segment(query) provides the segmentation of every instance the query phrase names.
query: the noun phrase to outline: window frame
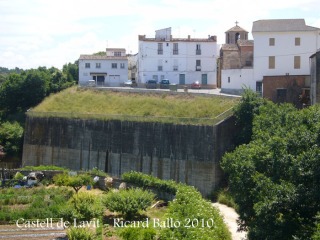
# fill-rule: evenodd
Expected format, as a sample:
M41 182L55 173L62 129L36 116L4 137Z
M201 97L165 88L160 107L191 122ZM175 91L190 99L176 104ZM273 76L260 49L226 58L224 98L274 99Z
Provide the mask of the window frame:
M158 51L157 49L158 55L163 55L163 43L158 43Z
M275 56L269 56L268 61L268 69L275 69L276 63L276 61Z
M269 46L275 46L275 38L269 38Z
M301 69L301 56L294 56L294 69Z

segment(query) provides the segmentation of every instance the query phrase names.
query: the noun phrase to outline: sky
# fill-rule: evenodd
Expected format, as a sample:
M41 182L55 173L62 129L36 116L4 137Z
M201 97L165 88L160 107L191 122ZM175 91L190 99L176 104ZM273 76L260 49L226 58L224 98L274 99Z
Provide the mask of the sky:
M320 7L319 0L271 0L267 1L249 0L95 0L0 0L0 67L29 69L41 66L61 68L64 64L76 61L81 54L91 54L96 52L103 51L107 48L125 48L127 53L136 54L138 50L138 35L145 35L153 38L156 30L171 27L173 37L185 38L189 35L198 38L206 38L210 35L216 35L219 44L224 44L226 31L235 26L235 22L250 33L252 28L253 21L264 19L304 18L307 25L320 28ZM252 39L251 33L248 38Z

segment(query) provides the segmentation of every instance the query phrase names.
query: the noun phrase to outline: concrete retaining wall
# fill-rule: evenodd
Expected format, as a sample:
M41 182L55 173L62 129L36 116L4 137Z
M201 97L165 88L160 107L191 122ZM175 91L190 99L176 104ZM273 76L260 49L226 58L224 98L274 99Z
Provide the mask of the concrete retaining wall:
M26 126L23 153L23 166L32 165L52 165L63 166L74 170L98 168L105 171L115 177L120 177L122 173L132 170L146 173L164 179L169 179L195 186L205 195L210 194L220 183L223 175L219 163L224 152L233 148L233 138L236 133L233 117L226 119L214 126L201 126L168 124L149 122L137 122L110 120L109 121L59 118L50 117L44 118L28 116L26 120Z

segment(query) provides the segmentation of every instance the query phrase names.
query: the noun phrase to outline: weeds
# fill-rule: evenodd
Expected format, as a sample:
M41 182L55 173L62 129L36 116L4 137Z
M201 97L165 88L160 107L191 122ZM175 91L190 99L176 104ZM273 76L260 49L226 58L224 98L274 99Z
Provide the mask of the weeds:
M44 116L77 117L85 118L85 114L89 118L104 119L102 120L112 119L141 121L164 122L183 124L189 123L194 124L208 124L212 125L218 115L233 107L238 101L238 99L216 96L205 97L189 95L172 95L125 93L84 89L77 89L73 87L54 95L48 97L29 114Z

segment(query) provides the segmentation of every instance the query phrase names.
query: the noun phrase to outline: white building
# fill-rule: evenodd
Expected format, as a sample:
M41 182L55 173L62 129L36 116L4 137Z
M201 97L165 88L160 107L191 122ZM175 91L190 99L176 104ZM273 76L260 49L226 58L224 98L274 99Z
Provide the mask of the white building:
M95 79L97 86L119 86L128 79L128 60L126 54L126 50L122 48L106 48L106 55L80 55L79 62L79 85L87 85L89 80Z
M206 38L195 39L195 38L173 38L171 34L171 28L168 28L156 31L155 38L148 38L144 35L139 35L139 49L138 72L138 82L143 83L152 79L159 81L163 79L169 79L170 83L174 83L182 85L190 84L195 81L199 81L202 83L202 87L216 87L216 73L217 49L217 43L216 36L210 36Z
M253 22L252 33L254 40L254 78L257 83L258 87L265 76L302 75L310 75L309 60L310 55L316 52L320 45L320 29L306 25L304 19L274 19L270 20L260 20Z

